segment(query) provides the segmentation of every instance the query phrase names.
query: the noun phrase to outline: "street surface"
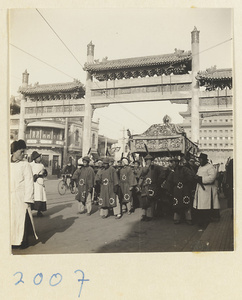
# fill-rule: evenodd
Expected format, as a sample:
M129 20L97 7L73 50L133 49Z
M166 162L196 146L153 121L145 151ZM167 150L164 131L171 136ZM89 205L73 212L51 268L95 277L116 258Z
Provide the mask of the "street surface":
M38 254L93 253L107 253L144 252L174 252L191 251L202 236L203 232L198 230L196 225L191 226L184 223L177 225L173 224L172 216L159 217L149 222L141 222L141 209L137 209L130 215L124 214L121 219L116 220L114 216L110 216L106 219L102 219L99 214L98 206L94 204L91 216L84 214L79 214L77 208L77 202L74 195L68 190L64 196L59 195L57 188L59 180L45 180L47 195L47 211L43 212L44 216L40 218L36 217L36 211L32 211L37 234L39 238L37 241L30 239L30 246L25 250L14 249L12 254Z

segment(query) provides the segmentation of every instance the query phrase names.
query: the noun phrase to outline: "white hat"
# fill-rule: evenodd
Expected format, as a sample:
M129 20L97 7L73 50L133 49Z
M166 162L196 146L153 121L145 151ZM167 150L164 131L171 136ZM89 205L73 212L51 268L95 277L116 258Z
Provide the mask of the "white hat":
M82 163L82 158L78 159L78 165L81 165Z

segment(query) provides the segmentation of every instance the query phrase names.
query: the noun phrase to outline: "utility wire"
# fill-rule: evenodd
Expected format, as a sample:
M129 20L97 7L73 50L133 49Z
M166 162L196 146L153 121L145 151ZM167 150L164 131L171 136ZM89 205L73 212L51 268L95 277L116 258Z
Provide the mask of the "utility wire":
M138 119L144 123L149 126L151 124L149 124L135 114L128 109L122 105L118 103L116 103L118 105L123 109L130 113L130 114L134 116ZM112 104L115 104L116 100L116 99L107 95L107 98L113 102L115 102ZM96 84L98 88L102 89L104 89L100 87L96 81L95 84Z
M65 43L60 37L54 29L50 24L40 12L36 7L36 10L48 25L55 34L65 47L71 54L82 68L84 68L77 58L76 57ZM140 118L136 115L123 106L119 104L120 108L121 107L132 115L134 116L147 125L150 125L144 121L144 120ZM111 97L107 97L113 101L114 101L116 100L109 98ZM100 88L99 85L98 87Z
M132 115L136 117L138 119L144 123L149 126L151 124L149 124L145 121L139 117L131 111L122 105L120 103L119 106L121 106L121 107Z
M48 25L55 34L65 47L71 54L81 67L83 68L82 64L79 61L73 53L68 47L65 43L53 28L50 24L40 12L36 7L36 10Z
M58 69L57 68L42 60L33 55L18 47L10 43L11 46L14 47L19 50L32 57L41 62L54 69L73 79L75 79L75 78Z
M200 54L209 50L217 47L234 39L232 38L229 39L224 41L208 48L197 53L192 55L193 56Z

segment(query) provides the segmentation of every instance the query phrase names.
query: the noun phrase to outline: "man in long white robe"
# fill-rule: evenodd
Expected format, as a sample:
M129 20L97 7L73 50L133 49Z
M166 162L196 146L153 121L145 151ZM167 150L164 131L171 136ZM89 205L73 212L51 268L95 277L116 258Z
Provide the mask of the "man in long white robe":
M11 199L11 245L16 246L21 246L24 248L28 246L27 239L28 232L27 234L26 229L27 231L26 221L29 217L36 240L37 236L35 232L34 224L31 209L31 204L34 203L33 196L34 189L33 188L33 176L31 168L27 161L23 161L24 154L24 150L26 147L26 143L22 140L14 141L11 145L11 150L10 177Z
M215 180L217 176L217 172L213 165L208 162L207 155L201 152L199 159L200 163L197 174L196 178L198 182L197 185L194 198L193 206L196 210L198 222L198 225L202 227L206 227L211 219L215 216L219 220L219 211L220 205L218 197L218 189L215 183Z

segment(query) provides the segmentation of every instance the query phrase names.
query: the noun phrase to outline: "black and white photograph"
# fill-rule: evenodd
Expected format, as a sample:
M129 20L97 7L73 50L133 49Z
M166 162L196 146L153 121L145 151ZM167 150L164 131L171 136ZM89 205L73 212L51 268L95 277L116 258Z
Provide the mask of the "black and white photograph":
M242 109L240 98L241 93L242 7L238 0L219 2L215 0L177 1L156 0L152 1L140 1L52 0L30 1L2 0L0 7L0 108L1 166L0 179L1 201L1 229L0 298L10 300L34 299L167 300L180 299L215 300L240 299L242 291L240 282L242 266L241 255L241 165L240 150L242 146L240 113Z
M235 246L234 227L234 109L233 8L99 9L24 8L9 10L9 129L11 244L12 255L118 253L217 252L233 252Z

